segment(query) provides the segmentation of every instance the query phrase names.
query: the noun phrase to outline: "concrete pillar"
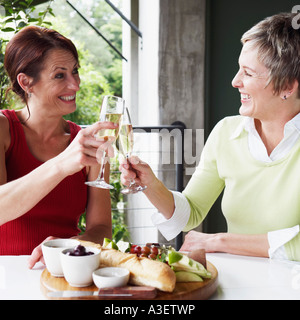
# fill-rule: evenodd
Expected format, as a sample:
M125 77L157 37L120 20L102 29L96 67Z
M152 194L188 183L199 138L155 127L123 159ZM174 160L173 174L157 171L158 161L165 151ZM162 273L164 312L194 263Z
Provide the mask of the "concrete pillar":
M193 172L193 167L198 163L203 146L204 114L204 78L205 56L205 0L161 0L160 5L159 51L159 118L160 124L170 124L176 121L181 121L185 123L187 128L192 130L192 139L187 140L185 146L185 157L191 157L192 153L197 156L194 164L188 161L192 168L187 170L188 176ZM198 139L196 134L198 129Z

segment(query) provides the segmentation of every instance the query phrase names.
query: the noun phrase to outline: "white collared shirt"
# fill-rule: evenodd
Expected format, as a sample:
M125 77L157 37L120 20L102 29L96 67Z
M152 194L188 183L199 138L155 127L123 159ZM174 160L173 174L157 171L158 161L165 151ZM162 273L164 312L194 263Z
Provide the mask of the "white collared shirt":
M267 152L266 148L259 135L255 127L254 119L249 117L244 117L244 120L234 132L230 139L233 139L237 137L245 130L249 133L248 138L248 143L250 152L254 158L260 161L265 162L270 162L278 160L284 157L292 148L296 142L299 138L300 134L300 113L295 116L295 117L285 124L284 131L284 136L283 140L279 143L269 156Z
M292 148L298 140L300 136L300 113L284 125L284 137L280 143L276 147L269 156L265 146L260 137L255 127L254 119L249 117L244 117L244 121L240 124L232 134L231 139L236 139L245 129L248 133L248 144L251 155L256 159L263 162L270 162L278 160L284 157ZM190 207L188 202L184 195L178 192L172 191L175 204L175 210L172 218L167 221L161 213L155 213L152 217L153 222L168 241L174 238L179 234L178 225L179 220L182 227L187 224L190 213ZM268 234L268 239L270 247L269 252L269 258L288 259L283 245L299 234L299 226L294 226L296 227L270 232Z

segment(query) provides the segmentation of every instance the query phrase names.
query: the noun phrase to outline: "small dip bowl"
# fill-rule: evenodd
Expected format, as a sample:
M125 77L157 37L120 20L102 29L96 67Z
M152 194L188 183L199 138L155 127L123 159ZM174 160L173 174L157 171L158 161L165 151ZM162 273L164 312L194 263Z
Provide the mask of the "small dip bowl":
M128 283L130 274L128 270L124 268L112 267L106 267L98 269L97 270L93 272L93 280L95 284L99 289L103 288L112 287L119 287L124 286Z

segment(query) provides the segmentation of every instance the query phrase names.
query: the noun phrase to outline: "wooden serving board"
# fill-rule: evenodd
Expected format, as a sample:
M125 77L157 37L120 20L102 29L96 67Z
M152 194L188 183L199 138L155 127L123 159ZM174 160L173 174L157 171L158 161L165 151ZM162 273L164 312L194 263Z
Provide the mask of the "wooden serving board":
M206 279L202 282L195 282L177 283L173 292L169 293L158 291L156 298L152 300L205 300L209 298L216 290L218 285L218 274L217 270L214 265L207 261L207 270L210 271L212 276L211 279ZM51 276L51 275L46 268L41 275L41 289L44 295L49 299L48 295L47 297L48 292L61 291L97 291L99 290L94 284L88 287L80 288L76 288L69 285L67 281L63 278L58 278ZM104 298L94 296L89 297L75 298L67 298L71 300L78 299L82 300L85 299L100 300ZM62 300L66 300L66 298L61 298Z

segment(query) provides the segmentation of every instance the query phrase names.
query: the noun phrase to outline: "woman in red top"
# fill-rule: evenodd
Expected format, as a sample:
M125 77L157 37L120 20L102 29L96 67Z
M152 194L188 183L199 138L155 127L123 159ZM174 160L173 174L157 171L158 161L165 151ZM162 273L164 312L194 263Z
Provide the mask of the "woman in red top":
M8 110L0 112L0 254L5 255L32 254L28 264L32 268L37 261L42 259L41 242L49 236L58 237L78 237L77 221L80 215L85 211L87 220L86 231L80 238L100 243L106 237L111 237L111 212L109 191L96 188L89 188L83 183L87 180L94 180L99 172L99 168L96 158L96 153L99 147L104 148L103 142L95 141L94 134L101 128L115 128L113 123L97 123L83 130L74 123L64 120L63 116L76 110L76 93L79 89L80 80L78 72L79 64L77 51L72 42L53 30L31 26L23 29L13 37L7 46L5 56L5 67L11 81L11 88L23 101L26 107L18 111Z

